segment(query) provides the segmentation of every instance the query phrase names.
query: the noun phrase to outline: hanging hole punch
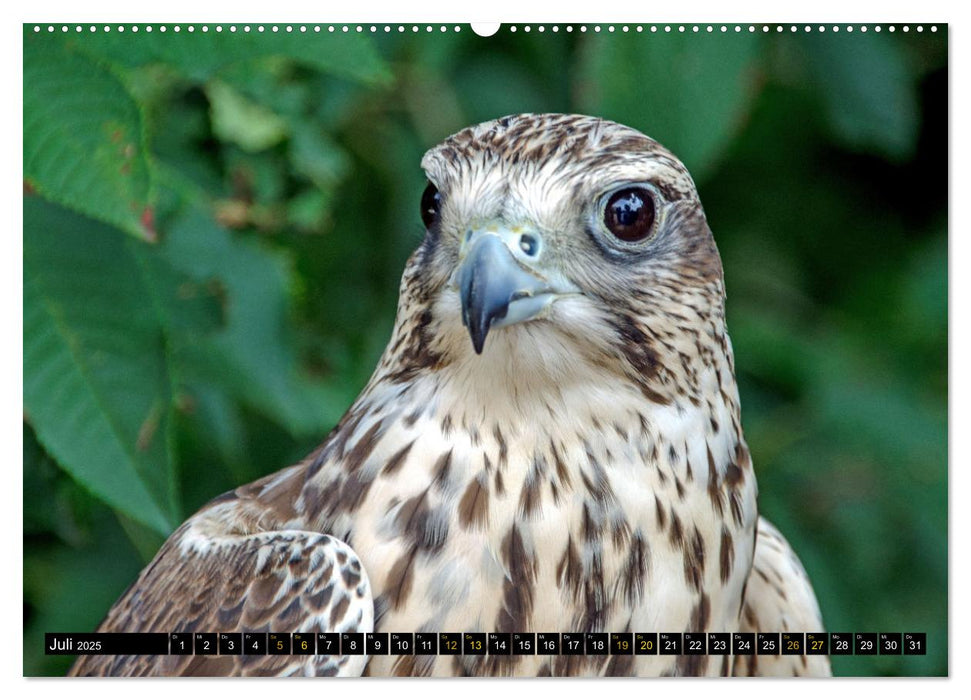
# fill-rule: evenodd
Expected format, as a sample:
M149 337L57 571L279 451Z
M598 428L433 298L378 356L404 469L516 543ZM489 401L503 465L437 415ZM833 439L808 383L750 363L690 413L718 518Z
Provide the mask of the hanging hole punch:
M489 37L497 33L501 27L501 23L497 22L493 23L483 23L471 23L471 27L474 33L481 37Z

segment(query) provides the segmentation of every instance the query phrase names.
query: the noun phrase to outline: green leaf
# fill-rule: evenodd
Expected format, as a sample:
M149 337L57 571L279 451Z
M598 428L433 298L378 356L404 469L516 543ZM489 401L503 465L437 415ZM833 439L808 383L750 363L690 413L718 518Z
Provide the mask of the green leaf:
M213 133L224 141L233 142L248 152L258 152L276 145L286 137L287 129L285 121L264 107L247 99L231 87L219 81L212 81L207 85L206 92L210 102Z
M55 535L62 541L77 545L81 539L80 529L71 490L78 490L76 485L44 450L30 426L23 423L23 532L25 537Z
M588 37L580 61L577 99L582 110L634 127L665 145L683 161L697 180L709 171L741 125L746 112L756 93L755 69L759 46L758 37L746 32L698 36L678 33L662 34L613 34Z
M240 27L232 33L226 25L220 33L211 26L207 32L202 32L202 25L194 25L194 31L188 31L189 25L182 25L177 33L169 24L165 33L161 33L157 24L149 34L141 25L138 34L99 31L91 34L86 33L73 39L78 48L123 66L132 67L153 63L166 63L181 71L186 77L199 82L206 82L225 67L272 57L285 57L311 68L367 84L381 84L390 81L390 74L369 36L356 33L272 32L268 25L262 33L253 24L248 34Z
M323 192L317 189L305 189L292 197L287 205L287 224L301 231L317 231L327 219L329 213L332 198L330 192Z
M814 32L802 38L806 47L806 54L817 91L824 101L829 122L836 136L852 147L865 151L873 151L900 160L909 157L916 147L919 125L916 70L909 64L902 44L888 36L872 33L855 35Z
M331 192L340 181L347 175L350 166L348 157L332 139L318 127L303 121L294 120L292 124L290 148L290 157L294 170L308 177L316 187L326 192Z
M213 384L271 416L294 435L316 434L332 426L347 407L340 393L301 368L287 317L295 278L289 259L252 240L233 235L216 225L208 215L197 210L175 221L167 233L163 246L164 253L172 265L199 280L217 280L227 299L226 326L204 342L187 349L186 375L195 381Z
M214 325L210 307L193 286L164 265L156 250L105 226L33 197L24 199L24 402L29 421L46 450L79 482L118 511L165 535L181 517L175 480L171 430L174 380L173 353L194 333L201 333Z
M139 238L154 239L152 186L139 109L120 81L101 65L70 49L57 37L30 33L24 40L24 177L29 186L52 201L114 226Z
M247 471L246 432L241 407L227 393L206 384L195 383L186 386L184 400L187 405L185 412L187 418L184 422L198 440L205 443L207 448L215 452L223 464L227 465L232 474L234 484L244 483L254 477Z

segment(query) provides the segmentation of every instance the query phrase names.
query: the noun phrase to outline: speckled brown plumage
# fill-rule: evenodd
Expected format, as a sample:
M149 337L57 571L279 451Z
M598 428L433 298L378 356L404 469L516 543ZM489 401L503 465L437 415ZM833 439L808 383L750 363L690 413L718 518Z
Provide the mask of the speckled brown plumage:
M405 266L393 335L369 383L322 446L302 463L218 498L182 525L110 612L101 630L230 630L269 625L279 631L332 628L389 631L523 632L804 630L820 631L821 620L806 574L781 535L757 516L755 475L742 432L731 345L726 328L721 261L690 175L672 153L633 129L592 117L548 114L511 116L462 130L426 154L421 164L438 194L425 239ZM239 662L89 656L72 669L79 674L365 673L369 675L628 675L828 673L828 661L816 656L808 665L761 657L756 668L724 656L359 657L360 663L326 657ZM481 255L500 255L501 275L527 278L554 290L547 303L515 316L534 292L514 295L477 337L467 309L473 288L460 281L479 240ZM613 238L603 222L606 197L631 186L652 200L655 214L650 235L630 244ZM294 563L287 552L310 552Z

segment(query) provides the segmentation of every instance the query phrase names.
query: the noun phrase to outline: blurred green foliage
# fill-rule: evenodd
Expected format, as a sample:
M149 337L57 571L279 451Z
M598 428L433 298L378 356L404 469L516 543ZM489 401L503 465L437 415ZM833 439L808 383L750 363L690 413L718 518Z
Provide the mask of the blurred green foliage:
M484 40L471 32L337 33L36 33L28 25L24 40L24 673L62 674L69 660L41 655L43 632L91 630L174 526L212 496L301 459L327 433L366 381L390 332L403 262L423 236L417 205L425 181L417 165L424 150L467 124L522 111L582 111L627 123L658 139L682 157L696 179L724 260L745 428L759 474L761 510L792 540L815 584L827 626L832 631L926 631L929 651L924 657L835 657L837 675L947 674L947 33L883 34L508 32Z

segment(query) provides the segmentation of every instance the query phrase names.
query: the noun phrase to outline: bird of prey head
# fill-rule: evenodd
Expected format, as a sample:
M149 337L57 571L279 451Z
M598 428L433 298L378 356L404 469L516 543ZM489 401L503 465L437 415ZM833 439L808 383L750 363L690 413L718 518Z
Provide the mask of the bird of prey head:
M421 163L429 181L420 203L427 236L405 272L399 317L420 347L398 356L404 377L426 366L470 372L500 383L511 374L517 383L563 381L583 363L630 377L655 399L672 400L673 378L665 375L665 362L681 363L680 355L698 359L694 338L709 322L721 326L723 298L721 264L691 177L683 165L661 145L632 128L589 116L523 113L464 129L427 153Z

